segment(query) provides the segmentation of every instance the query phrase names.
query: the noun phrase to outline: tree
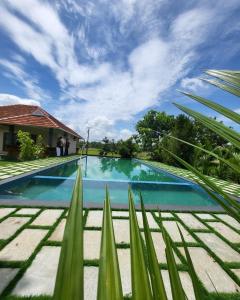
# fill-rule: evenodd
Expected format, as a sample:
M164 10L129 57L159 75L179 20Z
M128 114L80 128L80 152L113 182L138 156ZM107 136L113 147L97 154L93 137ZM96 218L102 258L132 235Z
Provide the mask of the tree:
M164 112L158 112L154 110L151 110L147 112L147 113L136 125L136 130L137 130L142 141L142 150L147 151L152 151L154 147L155 144L158 143L159 137L163 137L164 135L168 134L173 126L174 122L174 116L170 115L168 115Z
M138 151L138 147L136 143L134 142L132 138L130 138L125 141L120 141L118 144L118 151L121 157L124 158L130 158L134 157L134 154Z
M106 137L102 140L103 144L102 148L99 154L102 156L106 156L109 152L111 152L110 140Z

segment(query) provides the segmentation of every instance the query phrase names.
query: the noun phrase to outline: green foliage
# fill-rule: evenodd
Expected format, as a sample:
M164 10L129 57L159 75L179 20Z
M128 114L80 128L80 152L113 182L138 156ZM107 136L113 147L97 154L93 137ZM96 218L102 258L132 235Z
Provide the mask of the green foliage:
M130 158L134 157L134 156L138 150L138 146L137 145L134 141L133 138L130 138L125 141L120 141L118 144L118 151L121 157L124 158Z
M45 147L43 143L43 139L42 135L38 135L37 137L36 144L34 146L34 155L36 159L42 158L44 155L45 151Z
M81 170L79 166L71 200L71 204L68 215L66 223L60 257L56 279L53 299L57 300L80 299L84 299L83 270L83 190L82 185Z
M34 147L34 141L32 140L29 132L26 132L19 130L17 134L17 137L19 145L20 150L19 157L20 160L31 160L35 158Z
M43 139L41 135L39 135L38 134L36 143L32 140L29 132L26 132L19 130L17 134L17 137L19 145L20 152L19 155L19 159L23 161L28 160L38 159L43 157L45 151L45 147L43 144Z
M116 299L120 300L123 299L123 295L119 267L117 253L116 249L114 232L113 228L112 215L108 190L106 186L106 196L104 204L104 210L102 232L100 261L98 279L98 288L97 299L101 300L110 299Z

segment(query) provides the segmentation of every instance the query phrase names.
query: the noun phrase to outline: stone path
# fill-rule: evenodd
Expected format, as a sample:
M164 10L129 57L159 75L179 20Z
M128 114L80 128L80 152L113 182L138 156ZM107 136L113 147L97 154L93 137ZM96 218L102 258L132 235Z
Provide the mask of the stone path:
M145 161L143 162L152 166L160 168L178 176L195 181L199 181L203 184L204 184L197 176L190 171L172 166L167 165L160 162L150 161L143 160ZM239 184L231 183L228 181L226 181L212 177L208 176L206 176L207 178L221 188L227 193L235 196L240 197L240 186Z
M21 297L47 295L51 296L53 292L62 239L66 222L67 209L33 208L0 208L0 298L10 295ZM187 242L194 266L207 294L212 293L226 293L228 298L232 295L240 291L240 227L231 217L222 213L196 213L162 212L161 216L163 224L175 245L175 255L181 280L188 299L194 299L192 283L186 268L183 248L177 227L179 223ZM84 281L85 299L90 300L95 300L97 293L98 271L98 262L100 254L102 215L102 210L85 210L86 218L84 234L84 259L87 264L84 269ZM127 211L113 211L113 219L121 277L124 295L131 295L131 279L129 221ZM159 225L158 212L148 212L147 215L153 240L167 293L168 299L172 299L171 288L165 254L165 245ZM138 211L137 216L140 228L142 226L142 215Z
M0 170L0 181L11 177L19 175L39 169L50 166L54 164L55 164L70 160L74 158L74 156L69 156L67 157L54 157L42 159L26 162L21 162L13 163L3 167L1 165Z

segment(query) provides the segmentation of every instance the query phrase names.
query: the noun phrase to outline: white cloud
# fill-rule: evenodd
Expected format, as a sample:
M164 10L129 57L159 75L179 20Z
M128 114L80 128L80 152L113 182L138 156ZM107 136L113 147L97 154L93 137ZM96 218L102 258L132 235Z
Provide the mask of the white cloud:
M186 89L191 91L196 92L201 89L206 88L207 88L207 86L201 79L197 78L191 78L187 77L182 79L180 84L183 89Z
M34 77L30 77L22 68L20 64L17 62L11 61L4 59L0 59L0 66L4 67L5 72L5 76L12 80L12 81L16 83L23 88L28 96L28 97L36 99L40 101L41 100L45 100L49 99L49 98L48 94L41 89L38 82ZM19 61L21 60L19 57L14 58ZM25 62L22 60L21 63Z
M17 96L9 94L6 94L0 93L0 103L1 107L3 105L23 104L28 105L33 105L40 106L40 102L36 100L25 98L21 98Z
M57 12L49 2L36 0L3 0L0 4L1 12L0 25L23 52L31 56L40 64L48 67L52 72L58 81L61 89L61 103L55 112L57 116L77 130L83 135L86 135L86 128L90 125L92 138L102 138L105 134L110 137L119 135L126 136L131 133L125 130L119 133L113 128L118 121L129 121L138 113L163 101L162 95L184 77L195 66L198 56L197 47L205 41L227 14L225 9L224 15L218 16L218 8L211 7L203 8L199 6L181 13L168 25L168 35L161 33L162 23L159 13L166 1L152 0L137 1L133 0L111 1L101 0L99 5L97 2L80 3L70 0L60 2L69 13L80 14L85 21L80 22L75 33L69 31L64 24L60 16L61 8L59 3ZM99 57L103 57L109 49L117 49L116 34L122 35L124 44L124 38L131 34L135 29L139 35L135 48L125 53L125 63L121 61L113 64L110 60L98 61ZM99 25L104 44L101 48L91 44L87 37L87 30L91 21L104 21L106 13L112 14L119 26L115 32L113 28ZM79 48L84 47L92 61L87 63L81 63L81 57L77 57L76 46L77 41ZM200 85L197 78L186 78L181 81L183 85L194 88ZM21 63L6 66L16 77L19 73L23 79L22 69L15 69ZM35 88L36 84L27 77L24 81L26 90L31 91L31 83ZM13 10L19 13L14 15Z

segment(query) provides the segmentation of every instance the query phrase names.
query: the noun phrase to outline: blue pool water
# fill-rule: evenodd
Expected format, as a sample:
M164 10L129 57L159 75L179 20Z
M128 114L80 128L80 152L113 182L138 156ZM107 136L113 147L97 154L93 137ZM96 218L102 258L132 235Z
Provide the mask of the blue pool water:
M130 160L111 158L91 157L81 159L83 179L84 193L84 199L85 203L90 202L94 204L102 203L105 195L105 186L108 185L110 192L111 202L115 204L122 205L127 204L128 185L130 185L135 197L135 202L139 203L139 192L141 191L145 204L158 205L199 206L217 206L207 193L195 184L158 169L153 168L142 163L136 160ZM20 180L16 180L11 183L0 186L0 199L22 200L55 201L70 201L77 169L77 161L72 161L60 166L43 171L33 176L24 178Z

